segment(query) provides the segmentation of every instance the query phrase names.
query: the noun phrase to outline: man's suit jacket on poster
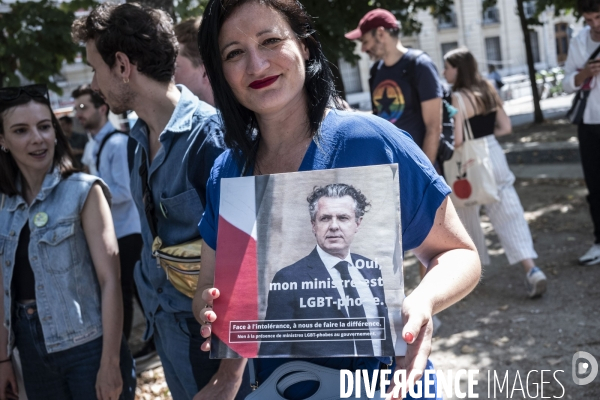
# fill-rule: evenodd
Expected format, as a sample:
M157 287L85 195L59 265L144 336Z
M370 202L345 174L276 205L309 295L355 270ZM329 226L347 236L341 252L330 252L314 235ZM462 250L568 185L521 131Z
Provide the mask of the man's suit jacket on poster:
M328 281L331 277L315 248L311 253L297 262L278 271L272 280L272 284L296 283L297 290L274 290L269 292L265 321L276 320L287 320L348 318L345 306L339 307L332 302L339 300L340 295L336 287L307 289L302 289L302 282ZM354 354L354 340L329 340L324 341L266 342L261 343L259 354L263 356L288 357L321 357L346 356ZM379 297L380 303L377 307L378 317L385 317L385 338L382 342L382 355L393 356L394 350L390 330L387 306L383 286L370 286L373 297ZM307 299L312 297L316 298L331 297L330 306L326 304L322 307L300 307L300 298L302 298L303 304L307 305ZM381 271L377 268L366 268L358 269L365 279L377 279L381 277ZM376 265L372 260L356 254L350 254L355 267L358 260L363 260L366 265Z

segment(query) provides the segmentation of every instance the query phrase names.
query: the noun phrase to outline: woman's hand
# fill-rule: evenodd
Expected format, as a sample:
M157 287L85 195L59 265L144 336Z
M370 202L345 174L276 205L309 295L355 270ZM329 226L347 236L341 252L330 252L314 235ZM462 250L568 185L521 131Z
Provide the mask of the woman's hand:
M397 393L398 396L386 397L389 399L403 399L402 394L408 393L409 388L413 387L422 376L426 367L428 358L431 351L431 343L433 334L432 311L432 306L420 300L416 300L409 295L404 301L402 307L402 311L403 321L406 321L402 334L403 339L407 342L407 348L406 355L401 357L396 357L396 370L406 370L406 380L403 387L395 388L393 380L387 394Z
M102 362L96 380L96 392L98 400L118 400L119 397L122 391L123 384L120 367L118 362L114 363L103 364Z
M246 359L226 359L222 360L218 370L207 385L198 393L194 396L193 400L210 400L214 399L233 400L242 382L243 373L246 363ZM213 288L209 288L202 291L201 301L204 305L197 317L201 325L201 336L207 339L201 346L201 351L210 351L211 347L211 338L212 330L211 323L218 319L212 308L214 299L217 299L220 295L219 289Z
M199 318L201 325L201 336L207 339L201 346L201 350L206 351L210 351L210 338L212 331L211 323L215 321L217 317L215 312L212 309L213 304L213 300L218 298L220 294L219 290L215 288L210 288L204 290L202 294L202 299L205 303L205 306L200 313Z
M18 400L18 385L17 387L16 379L11 360L0 364L0 400Z

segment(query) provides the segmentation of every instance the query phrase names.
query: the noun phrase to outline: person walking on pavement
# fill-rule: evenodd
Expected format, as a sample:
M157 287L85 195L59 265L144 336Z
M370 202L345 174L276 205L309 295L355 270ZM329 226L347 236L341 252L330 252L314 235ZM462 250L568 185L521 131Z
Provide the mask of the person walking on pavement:
M517 193L513 185L515 177L510 170L505 156L496 138L510 133L512 129L510 120L502 106L502 102L497 92L490 82L482 77L478 71L476 59L467 48L459 48L451 51L444 55L444 76L449 83L453 85L453 106L460 110L455 117L455 138L457 147L463 143L463 128L466 122L471 125L474 138L486 138L492 164L492 168L500 199L499 201L484 206L487 213L505 251L510 264L522 263L525 271L525 283L527 295L531 298L541 296L546 290L547 280L545 275L535 264L533 259L537 258L530 231L524 216L524 211ZM457 207L457 213L475 244L483 265L489 265L490 261L480 221L480 206L469 206L467 207ZM468 121L464 121L464 115L468 116Z
M590 56L600 48L600 0L578 0L577 5L578 11L586 23L586 27L580 31L578 35L571 40L565 67L565 77L562 84L566 93L572 93L579 90L589 90L589 95L583 116L583 122L578 125L578 134L581 159L585 180L589 193L587 197L593 225L594 242L590 248L579 260L580 265L593 265L600 264L600 104L600 54L590 60Z
M437 158L440 135L442 128L442 88L437 69L429 56L421 51L404 47L400 39L400 26L395 16L389 11L382 9L374 9L366 14L360 21L357 28L344 36L348 39L361 41L361 50L369 55L375 63L371 70L370 85L373 113L393 123L399 128L408 132L434 165Z
M109 107L98 93L92 90L89 85L82 85L72 92L72 96L75 100L75 108L76 116L82 125L92 137L93 145L88 166L92 166L96 176L100 177L108 186L113 197L111 210L119 247L119 254L121 265L121 284L123 295L123 304L124 314L123 333L128 340L132 331L133 313L133 299L135 290L133 277L135 265L140 258L142 244L140 219L131 194L127 150L128 136L116 129L108 119Z

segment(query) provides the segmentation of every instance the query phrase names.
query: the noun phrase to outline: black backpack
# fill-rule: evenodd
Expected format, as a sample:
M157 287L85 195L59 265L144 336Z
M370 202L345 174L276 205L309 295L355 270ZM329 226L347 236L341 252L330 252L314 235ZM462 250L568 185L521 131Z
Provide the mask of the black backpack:
M455 109L451 105L451 91L442 85L443 90L442 105L442 114L443 118L437 157L437 161L443 166L443 162L451 158L454 151L454 121L453 116ZM413 100L420 111L420 101L418 95L418 90L415 77L416 63L416 59L424 53L422 50L412 50L408 52L403 56L409 61L405 70L403 70L403 74L407 79L411 86L413 94ZM369 84L372 95L374 88L374 82L377 71L382 67L383 60L374 63L370 70ZM373 113L377 112L372 101Z

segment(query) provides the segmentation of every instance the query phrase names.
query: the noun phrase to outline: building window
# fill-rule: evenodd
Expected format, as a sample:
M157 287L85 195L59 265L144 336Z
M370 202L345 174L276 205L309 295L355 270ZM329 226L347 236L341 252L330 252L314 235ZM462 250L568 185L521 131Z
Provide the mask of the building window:
M569 46L569 31L568 24L564 23L557 23L555 26L555 36L556 46L557 60L559 64L563 64L567 57Z
M536 2L534 1L525 1L527 2L523 2L524 12L526 18L531 18L535 15L536 7Z
M490 37L485 39L486 54L488 66L490 64L495 65L497 69L502 69L502 60L500 42L500 37Z
M440 16L438 18L438 30L457 28L457 17L455 12L454 5L453 4L450 8L451 10L449 14Z
M535 31L530 31L529 34L532 51L533 59L534 63L538 63L542 60L540 58L539 41L539 37L537 32Z
M360 72L358 65L353 65L341 58L339 60L340 73L343 81L346 94L350 94L355 93L362 92L362 85L361 81Z
M485 25L494 24L498 24L500 21L500 15L499 10L496 5L491 7L487 7L489 8L483 10L482 20L482 24Z
M450 42L446 43L442 43L441 46L442 59L442 63L444 63L443 57L450 51L455 49L458 48L458 43L456 42Z

